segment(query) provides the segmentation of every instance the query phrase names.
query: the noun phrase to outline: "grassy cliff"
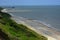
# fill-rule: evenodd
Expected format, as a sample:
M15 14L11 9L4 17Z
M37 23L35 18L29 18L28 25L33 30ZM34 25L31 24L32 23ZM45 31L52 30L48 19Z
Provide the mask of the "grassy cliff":
M17 24L14 20L10 19L11 17L12 16L7 13L4 13L0 11L0 32L1 30L0 34L1 38L0 36L0 39L9 40L47 40L47 38L43 36L38 34L32 30L28 29L25 25L21 24ZM1 9L0 8L0 10L1 10ZM2 34L3 35L1 35L1 34Z

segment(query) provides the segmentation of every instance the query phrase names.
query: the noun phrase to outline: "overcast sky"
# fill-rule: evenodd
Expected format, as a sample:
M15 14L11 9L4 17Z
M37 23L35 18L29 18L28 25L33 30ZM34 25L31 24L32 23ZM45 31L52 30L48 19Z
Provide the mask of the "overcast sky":
M0 0L0 6L3 5L9 5L7 6L12 5L10 6L14 5L12 6L19 5L60 5L60 0Z

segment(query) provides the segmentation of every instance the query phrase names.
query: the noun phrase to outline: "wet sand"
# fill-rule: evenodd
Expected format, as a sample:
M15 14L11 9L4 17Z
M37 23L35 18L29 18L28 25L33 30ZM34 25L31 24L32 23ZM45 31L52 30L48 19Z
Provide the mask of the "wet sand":
M37 33L42 35L48 38L48 40L60 40L60 32L55 28L49 27L45 25L40 22L38 22L35 20L28 20L24 18L21 17L19 18L15 16L14 15L11 19L15 20L17 23L25 25L30 29L36 32ZM5 8L4 10L1 11L3 12L7 12Z
M49 27L41 23L39 23L35 21L31 20L27 20L23 18L19 18L13 17L11 18L17 22L17 23L25 25L30 29L38 33L38 34L42 34L44 36L48 38L48 40L60 40L60 32L58 32L58 30L54 28Z

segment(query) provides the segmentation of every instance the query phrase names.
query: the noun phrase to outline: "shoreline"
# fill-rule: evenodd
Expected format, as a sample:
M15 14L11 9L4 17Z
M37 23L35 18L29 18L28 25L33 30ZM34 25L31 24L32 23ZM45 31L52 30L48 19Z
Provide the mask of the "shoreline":
M39 31L32 26L25 23L24 21L21 21L21 20L20 21L15 18L11 18L14 20L18 23L20 24L20 23L28 27L27 28L31 29L31 30L35 31L36 33L41 34L49 39L48 40L57 40L57 39L48 35L44 34L42 31ZM44 28L43 28L44 29ZM46 30L46 29L45 30ZM44 31L44 30L43 30ZM58 40L59 40L59 39Z
M37 20L31 19L33 21L38 22L49 27L50 28L52 28L58 31L60 31L60 30L51 26L51 25L39 20ZM28 20L31 20L29 19L21 17L14 15L13 14L8 12L7 9L4 8L4 9L0 11L5 12L9 14L13 17L15 17L15 16L20 19L21 18Z
M52 32L54 31L48 29L49 28L45 27L47 26L41 23L40 27L41 26L43 26L43 28L41 28L38 26L36 29L35 25L31 25L31 22L33 24L30 20L18 19L13 16L11 19L12 19L18 23L20 24L20 23L26 26L28 26L26 27L34 31L39 34L41 34L46 37L49 39L47 40L59 40L60 36L59 35L56 35L57 36L59 36L57 38L55 37L54 38L55 34L54 35L55 32L53 34L53 35L48 35L44 32L46 31L47 33L47 31ZM4 12L8 12L5 10L1 11ZM11 15L10 12L9 14ZM52 36L53 36L54 37L50 37ZM50 34L49 32L48 34ZM14 18L13 19L13 17L14 17Z

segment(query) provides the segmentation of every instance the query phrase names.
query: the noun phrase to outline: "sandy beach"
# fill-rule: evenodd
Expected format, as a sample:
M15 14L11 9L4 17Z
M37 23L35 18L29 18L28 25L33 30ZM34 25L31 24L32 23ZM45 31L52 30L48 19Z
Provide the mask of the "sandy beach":
M59 31L58 33L55 29L47 27L47 26L41 23L39 24L40 23L35 23L35 22L31 20L27 20L22 18L15 18L17 17L13 18L15 17L11 18L17 22L17 23L25 25L30 29L34 31L39 34L41 34L46 37L49 39L47 40L59 40L60 38L60 36Z
M60 40L60 32L59 32L54 28L49 27L39 22L39 24L37 21L33 20L28 20L24 18L20 17L13 16L11 19L15 20L18 24L22 24L25 25L30 29L36 32L37 33L42 35L48 38L48 40ZM1 11L3 12L7 12L5 8L4 10Z

